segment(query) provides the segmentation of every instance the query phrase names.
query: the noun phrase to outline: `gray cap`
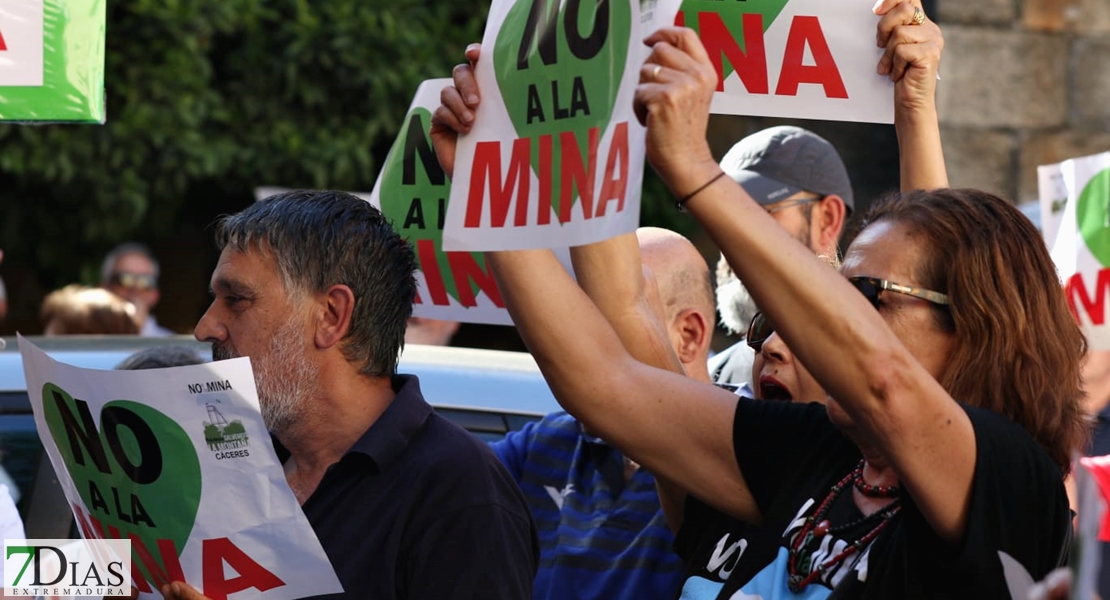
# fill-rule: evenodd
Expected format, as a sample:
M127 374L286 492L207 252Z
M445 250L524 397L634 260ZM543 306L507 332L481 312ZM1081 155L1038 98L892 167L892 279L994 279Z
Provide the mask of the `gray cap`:
M761 205L773 204L799 192L806 191L822 195L839 195L849 209L854 208L853 194L847 171L838 153L828 141L807 130L791 126L778 126L759 131L741 140L731 148L720 163L722 170L734 179Z

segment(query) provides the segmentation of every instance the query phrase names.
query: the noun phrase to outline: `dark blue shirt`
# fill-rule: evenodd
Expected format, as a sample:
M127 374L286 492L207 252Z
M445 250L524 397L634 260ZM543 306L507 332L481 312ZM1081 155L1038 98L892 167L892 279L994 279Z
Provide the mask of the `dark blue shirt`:
M533 600L674 600L683 577L682 562L672 549L673 537L662 514L652 474L639 468L626 483L622 453L599 440L584 435L577 420L565 413L556 413L532 423L491 445L524 490L540 533L541 562L533 593Z
M326 598L447 600L454 599L481 599L524 600L529 598L538 560L536 531L521 491L489 448L464 430L436 414L422 397L416 376L396 376L392 384L397 395L385 412L327 473L302 507L337 573L346 593ZM280 459L284 462L289 453L274 441Z

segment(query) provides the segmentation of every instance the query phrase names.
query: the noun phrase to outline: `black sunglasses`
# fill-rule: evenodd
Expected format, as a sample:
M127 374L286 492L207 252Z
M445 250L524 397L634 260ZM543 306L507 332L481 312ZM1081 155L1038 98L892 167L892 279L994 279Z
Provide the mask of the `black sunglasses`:
M947 295L930 290L898 284L882 279L867 277L854 277L847 279L855 288L861 292L877 310L880 305L880 294L884 291L890 291L916 297L941 306L946 306L950 303ZM760 353L764 342L774 333L775 329L770 320L762 312L756 312L751 321L745 339L748 346L756 353Z
M763 344L775 330L769 319L761 312L757 312L752 319L745 337L745 342L756 354L760 353Z

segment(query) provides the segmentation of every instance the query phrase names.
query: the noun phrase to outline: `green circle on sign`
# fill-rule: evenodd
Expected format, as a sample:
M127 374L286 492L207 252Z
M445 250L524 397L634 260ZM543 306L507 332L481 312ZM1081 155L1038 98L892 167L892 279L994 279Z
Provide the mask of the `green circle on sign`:
M1076 217L1080 233L1089 249L1102 266L1110 266L1110 169L1104 169L1092 177L1082 191L1078 199L1076 209Z

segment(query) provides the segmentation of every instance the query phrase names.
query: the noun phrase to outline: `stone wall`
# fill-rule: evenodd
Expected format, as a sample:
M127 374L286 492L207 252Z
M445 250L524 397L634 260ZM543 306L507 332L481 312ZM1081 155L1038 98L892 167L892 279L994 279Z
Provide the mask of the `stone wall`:
M938 94L943 139L950 180L953 186L982 188L1020 203L1037 200L1036 166L1110 149L1110 0L937 0L937 19L945 33L946 43Z

